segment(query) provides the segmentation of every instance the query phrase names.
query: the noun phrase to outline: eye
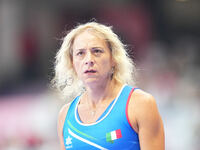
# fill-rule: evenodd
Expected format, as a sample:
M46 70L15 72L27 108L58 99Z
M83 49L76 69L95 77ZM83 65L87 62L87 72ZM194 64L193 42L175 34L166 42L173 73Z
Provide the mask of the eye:
M102 53L103 53L103 50L98 48L93 48L93 52L97 54Z
M81 56L85 53L82 51L80 51L76 53L77 56Z
M101 53L102 51L98 49L97 49L93 52L97 53Z

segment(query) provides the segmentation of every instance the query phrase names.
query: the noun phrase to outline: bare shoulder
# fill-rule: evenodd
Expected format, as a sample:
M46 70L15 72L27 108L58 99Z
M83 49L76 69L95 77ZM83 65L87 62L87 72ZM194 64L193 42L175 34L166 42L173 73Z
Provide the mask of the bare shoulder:
M138 89L134 91L131 97L131 99L135 99L133 100L140 103L154 103L155 101L154 97L149 93L146 92L140 89Z
M136 90L135 90L131 96L130 104L129 105L130 107L134 107L134 110L138 110L137 111L141 109L143 109L144 112L144 108L149 109L153 109L151 108L156 107L156 101L155 99L151 94L139 89L138 89Z
M159 112L158 109L155 98L150 94L141 90L137 89L132 93L130 101L128 108L128 113L130 121L131 124L138 134L139 136L141 149L156 150L164 150L165 148L164 135L164 128L162 120Z
M136 89L131 98L133 99L133 103L135 100L135 106L138 108L134 108L139 111L144 111L142 112L146 111L149 112L147 111L157 110L157 106L155 98L149 93L146 92L142 90L138 89L137 91Z
M138 130L139 132L139 126L140 128L142 124L146 124L150 123L157 122L158 119L159 121L160 116L158 110L155 98L150 94L142 90L138 89L132 93L130 101L128 107L128 115L131 123L137 132Z
M71 103L66 103L68 104L63 105L60 110L59 115L66 114L66 113L68 110Z
M64 107L63 105L59 112L58 117L58 122L57 126L58 128L58 132L62 132L63 127L67 113L71 103L67 103L69 104L65 104Z
M66 104L63 106L62 107L60 110L59 114L58 115L58 122L57 127L58 135L60 140L61 150L65 150L63 138L63 128L66 116L71 103L67 103L69 104Z
M65 119L66 116L71 103L70 103L63 105L59 112L58 117L59 124L60 123L64 123Z

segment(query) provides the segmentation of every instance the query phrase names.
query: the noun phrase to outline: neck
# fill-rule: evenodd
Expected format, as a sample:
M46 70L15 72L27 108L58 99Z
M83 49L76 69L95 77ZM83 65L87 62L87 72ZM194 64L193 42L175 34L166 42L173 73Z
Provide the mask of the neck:
M110 81L96 85L86 87L86 91L85 95L89 103L94 107L96 107L97 104L103 102L105 100L113 100L119 91L122 85L123 84L115 80L110 80Z

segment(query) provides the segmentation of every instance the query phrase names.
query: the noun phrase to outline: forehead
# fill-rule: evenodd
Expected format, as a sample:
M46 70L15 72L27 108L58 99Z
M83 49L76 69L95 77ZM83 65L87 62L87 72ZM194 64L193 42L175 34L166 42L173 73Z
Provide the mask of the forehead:
M107 47L107 45L104 37L102 37L104 36L93 31L90 31L86 30L76 36L74 40L73 46L73 50L79 49L81 48L85 48L89 46L96 46L103 47Z

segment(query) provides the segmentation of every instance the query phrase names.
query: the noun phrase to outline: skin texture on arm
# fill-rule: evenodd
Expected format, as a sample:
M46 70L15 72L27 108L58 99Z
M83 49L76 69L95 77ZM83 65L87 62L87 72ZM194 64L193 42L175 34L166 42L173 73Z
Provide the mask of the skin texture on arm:
M58 116L58 121L57 130L60 143L60 150L65 150L65 148L63 138L63 128L66 116L70 105L70 102L69 104L65 104L61 109Z
M139 137L140 145L141 150L163 150L165 149L165 145L164 130L163 123L157 108L156 102L153 96L143 91L138 89L139 90L134 91L131 97L130 101L128 105L128 117L131 124L134 130L138 133Z

